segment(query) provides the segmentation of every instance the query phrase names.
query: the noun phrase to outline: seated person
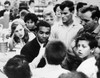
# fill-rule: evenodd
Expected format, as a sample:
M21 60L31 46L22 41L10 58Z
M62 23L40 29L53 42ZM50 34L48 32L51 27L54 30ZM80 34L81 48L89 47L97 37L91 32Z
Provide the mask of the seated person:
M45 49L45 54L44 54L47 64L42 68L37 68L32 71L33 77L34 78L58 78L58 76L62 73L67 73L67 74L71 71L62 68L60 64L61 64L67 54L66 55L67 51L66 48L63 42L56 40L52 41L48 42L48 43Z
M16 48L14 47L19 48L21 49L27 42L32 40L29 35L28 32L28 31L25 27L25 25L22 20L22 23L20 20L20 22L18 20L14 21L11 25L11 31L9 41L8 40L10 50L13 50L13 48Z
M21 50L21 54L24 55L25 55L26 58L29 63L30 63L38 56L39 52L40 49L43 44L45 46L47 44L49 36L50 36L51 27L47 22L43 21L39 21L38 23L37 21L36 27L37 25L36 32L36 37L31 41L26 44ZM42 58L38 66L36 67L43 67L45 64L45 62L44 58Z
M24 56L20 55L15 55L13 58L9 59L4 67L4 72L8 78L31 78L31 73L30 68L27 61L26 60Z

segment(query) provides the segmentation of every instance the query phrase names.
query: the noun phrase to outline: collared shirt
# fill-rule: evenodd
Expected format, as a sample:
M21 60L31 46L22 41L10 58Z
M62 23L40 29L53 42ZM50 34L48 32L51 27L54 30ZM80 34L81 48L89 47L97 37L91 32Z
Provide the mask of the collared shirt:
M32 71L33 77L34 78L58 78L60 74L61 75L63 73L69 73L70 71L64 69L59 65L53 65L47 64L46 66L42 68L38 68Z
M97 74L96 76L98 70L96 65L94 64L96 64L96 60L95 57L91 57L87 59L81 63L77 69L77 71L85 73L89 78L97 78Z
M70 26L66 26L63 24L58 25L60 26L52 26L51 30L51 34L49 40L53 40L56 39L60 40L65 43L66 47L69 48L70 47L72 42L77 34L78 31L82 28L83 28L83 26L77 23L73 22Z

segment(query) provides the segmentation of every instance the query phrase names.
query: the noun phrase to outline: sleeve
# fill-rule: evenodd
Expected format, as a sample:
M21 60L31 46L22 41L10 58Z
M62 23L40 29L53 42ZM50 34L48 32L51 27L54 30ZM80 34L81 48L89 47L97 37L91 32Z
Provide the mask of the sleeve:
M33 58L31 54L32 52L32 50L26 45L21 49L21 53L20 51L21 55L25 55L26 59L29 63L32 62Z

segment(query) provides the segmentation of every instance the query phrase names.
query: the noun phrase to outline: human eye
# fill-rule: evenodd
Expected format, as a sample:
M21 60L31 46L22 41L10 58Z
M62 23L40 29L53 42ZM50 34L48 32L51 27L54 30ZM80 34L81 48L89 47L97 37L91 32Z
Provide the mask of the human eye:
M83 19L83 21L88 22L90 20L86 19Z
M17 33L18 31L19 30L14 31Z
M77 44L77 47L80 47L80 44Z
M86 46L84 45L81 46L84 48L86 48Z
M22 31L22 29L19 30Z
M49 35L50 33L51 32L46 32L46 35Z
M41 31L38 33L43 34L43 32Z

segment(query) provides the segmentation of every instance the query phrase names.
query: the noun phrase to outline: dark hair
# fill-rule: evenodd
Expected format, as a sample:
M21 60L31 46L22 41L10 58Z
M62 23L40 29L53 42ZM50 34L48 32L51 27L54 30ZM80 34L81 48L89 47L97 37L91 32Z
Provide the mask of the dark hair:
M84 7L81 11L81 13L85 13L89 11L93 13L92 14L91 18L94 19L97 17L99 20L100 16L100 13L99 8L100 7L91 5L87 7Z
M87 75L83 74L85 73L74 71L73 71L69 73L63 73L57 78L88 78Z
M29 2L29 6L33 1L34 4L34 0L30 0Z
M68 7L70 12L73 12L74 10L74 3L72 1L66 0L68 1L63 1L60 6L60 9L63 10L64 10L64 8Z
M38 16L37 18L36 14L32 13L30 13L26 14L26 16L24 18L25 23L26 21L31 20L36 24L38 20Z
M19 12L24 9L28 11L28 6L26 2L21 2L19 5Z
M76 8L77 12L79 12L77 11L85 5L87 5L87 3L83 2L78 2Z
M89 41L89 45L91 49L96 48L98 45L98 43L96 39L91 33L86 32L82 33L78 38L77 36L76 43L76 47L77 45L80 40L84 40Z
M55 13L56 11L56 10L59 6L60 8L60 4L56 4L53 9L54 11Z
M10 1L6 1L5 0L4 5L8 4L11 5Z
M20 23L15 22L13 22L11 26L11 31L10 38L12 36L16 28L19 24ZM23 38L22 38L25 43L28 42L29 38L28 31L25 27L24 30L25 34ZM17 43L19 43L19 39L15 34L14 36L14 41ZM24 25L22 25L22 26L23 26ZM21 24L20 24L20 25L21 25Z
M38 31L40 27L49 27L51 30L51 28L50 24L45 21L41 20L37 22L36 27L37 25L36 31Z
M100 78L100 53L99 56L97 59L97 60L96 64L98 68L97 77L98 78Z
M57 42L55 39L54 41L50 41L47 45L45 51L45 55L48 62L50 64L56 65L61 64L65 57L67 52L66 48L63 42L57 40Z
M31 78L31 73L29 65L27 61L26 60L24 55L15 55L14 57L9 59L4 67L4 72L8 77L9 78Z

